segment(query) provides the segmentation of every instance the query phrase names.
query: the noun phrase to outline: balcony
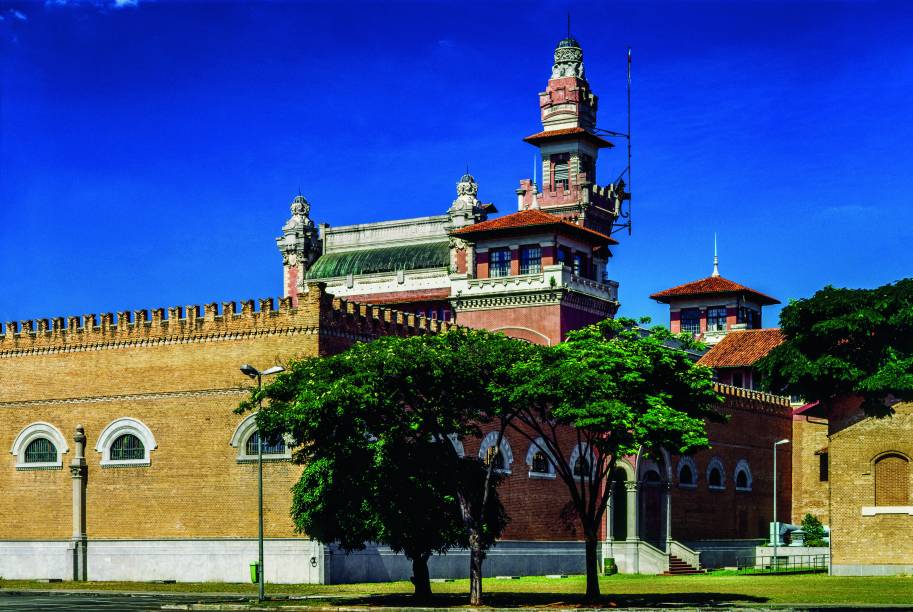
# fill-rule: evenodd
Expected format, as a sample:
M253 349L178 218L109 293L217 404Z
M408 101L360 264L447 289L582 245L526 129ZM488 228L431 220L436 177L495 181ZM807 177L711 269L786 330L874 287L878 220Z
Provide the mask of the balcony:
M452 287L451 298L462 298L466 299L490 297L507 294L513 295L535 293L558 289L568 290L602 300L613 302L617 302L618 282L612 281L600 282L575 275L570 267L559 264L544 266L541 273L485 278L470 278L465 275L451 275Z

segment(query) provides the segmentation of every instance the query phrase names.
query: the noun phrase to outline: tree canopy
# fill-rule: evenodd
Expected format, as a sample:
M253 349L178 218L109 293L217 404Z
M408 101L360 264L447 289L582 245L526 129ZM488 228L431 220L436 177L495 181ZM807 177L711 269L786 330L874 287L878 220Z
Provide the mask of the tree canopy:
M824 402L842 396L857 396L862 398L862 408L870 415L884 415L891 411L889 405L892 400L913 401L913 277L873 289L851 289L828 286L818 291L811 297L793 301L781 311L780 324L785 340L757 364L769 389L774 392L797 395L810 402L819 401Z
M265 433L289 433L300 445L294 459L306 467L294 490L292 513L297 528L324 543L336 543L347 551L360 549L368 540L385 544L412 560L417 596L430 595L427 561L432 553L443 553L453 547L470 548L483 555L506 526L506 515L495 491L500 477L476 458L459 457L449 437L477 436L498 411L488 383L505 378L512 364L536 349L530 345L485 331L457 330L448 333L407 338L385 337L370 343L360 343L337 355L297 361L260 393L269 401L258 417L258 425ZM255 394L240 410L251 408L259 397Z
M722 419L716 408L723 399L714 391L711 370L697 365L689 349L702 348L685 336L674 336L664 328L643 329L632 319L605 320L569 334L566 342L550 347L513 366L511 387L503 389L514 412L515 430L533 442L540 440L555 466L556 475L566 483L575 509L581 521L587 547L587 596L599 595L596 553L598 529L612 491L608 481L620 458L638 454L641 447L654 452L662 448L681 454L709 446L704 421ZM575 444L584 463L571 464Z

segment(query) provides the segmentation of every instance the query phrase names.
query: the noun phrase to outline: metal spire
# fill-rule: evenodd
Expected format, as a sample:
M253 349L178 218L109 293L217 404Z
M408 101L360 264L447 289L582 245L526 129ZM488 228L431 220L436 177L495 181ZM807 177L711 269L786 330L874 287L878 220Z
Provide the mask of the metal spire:
M717 237L716 231L714 234L714 250L713 267L713 271L710 277L719 277L720 275L718 267Z

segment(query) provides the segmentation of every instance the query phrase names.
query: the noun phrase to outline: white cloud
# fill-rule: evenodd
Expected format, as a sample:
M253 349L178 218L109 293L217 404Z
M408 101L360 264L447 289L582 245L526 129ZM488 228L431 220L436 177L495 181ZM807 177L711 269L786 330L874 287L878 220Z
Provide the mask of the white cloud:
M15 18L21 21L26 21L29 19L26 15L19 11L11 8L10 12Z
M110 9L108 8L118 9L130 7L135 9L139 4L140 0L45 0L45 6L52 7L64 7L69 6L73 7L82 6L90 6L101 9Z

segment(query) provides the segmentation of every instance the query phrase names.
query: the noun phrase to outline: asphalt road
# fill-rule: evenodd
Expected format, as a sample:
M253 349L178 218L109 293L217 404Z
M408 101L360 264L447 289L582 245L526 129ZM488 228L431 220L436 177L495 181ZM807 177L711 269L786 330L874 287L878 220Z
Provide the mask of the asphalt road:
M160 610L162 605L168 603L184 603L197 602L206 599L198 596L171 596L151 593L137 595L82 593L18 593L0 592L0 611L111 611L123 611L127 612Z

